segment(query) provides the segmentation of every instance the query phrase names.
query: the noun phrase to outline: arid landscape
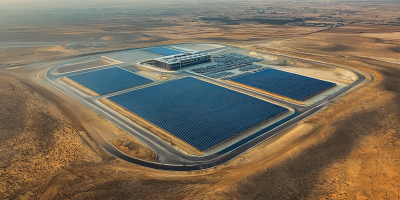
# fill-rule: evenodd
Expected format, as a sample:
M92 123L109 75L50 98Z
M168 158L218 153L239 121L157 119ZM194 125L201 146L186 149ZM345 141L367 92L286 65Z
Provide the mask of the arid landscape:
M92 7L89 2L75 6L52 4L42 9L38 7L19 9L11 7L0 13L0 199L361 199L400 199L400 31L398 10L400 5L397 1L372 1L300 1L278 2L250 1L233 2L211 1L190 2L181 1L173 2L165 1L153 7L143 2L133 5L127 2L111 6L104 2ZM321 77L334 73L329 68L318 65L303 64L295 58L308 59L320 64L329 63L346 68L358 70L367 75L368 82L357 86L324 109L221 166L201 171L178 172L157 170L127 163L111 156L99 144L98 132L113 135L103 139L112 143L120 150L129 155L145 160L155 160L154 152L140 142L78 102L44 82L44 72L60 62L89 55L99 55L103 52L114 52L122 49L176 43L200 42L217 43L244 48L260 54L264 53L273 58L276 65L291 68L297 67L304 70L321 69ZM344 84L351 83L353 77L342 75Z

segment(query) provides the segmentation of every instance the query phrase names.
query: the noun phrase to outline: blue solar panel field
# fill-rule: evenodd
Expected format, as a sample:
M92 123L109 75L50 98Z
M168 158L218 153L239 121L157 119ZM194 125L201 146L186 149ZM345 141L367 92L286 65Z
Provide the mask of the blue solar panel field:
M148 51L149 52L158 54L162 55L167 56L179 54L185 53L183 52L167 48L161 47L154 47L152 48L144 49L144 51Z
M95 71L69 76L67 77L101 95L136 86L152 82L152 80L138 75L129 71L122 69L118 67L111 68Z
M190 77L180 79L114 96L108 98L110 100L168 132L186 142L201 151L203 151L263 122L275 117L289 110L288 109L250 96Z
M247 85L290 98L300 101L304 100L318 93L335 85L335 83L328 82L304 76L286 72L270 68L262 71L233 79L233 81Z

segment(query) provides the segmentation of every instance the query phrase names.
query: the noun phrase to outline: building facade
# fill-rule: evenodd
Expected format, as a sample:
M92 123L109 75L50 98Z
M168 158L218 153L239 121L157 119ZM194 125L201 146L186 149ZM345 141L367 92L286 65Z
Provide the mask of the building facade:
M172 71L181 69L190 66L204 63L211 62L211 55L205 53L197 52L189 52L191 53L187 53L170 56L167 56L159 58L153 60L153 64L158 67L160 67Z

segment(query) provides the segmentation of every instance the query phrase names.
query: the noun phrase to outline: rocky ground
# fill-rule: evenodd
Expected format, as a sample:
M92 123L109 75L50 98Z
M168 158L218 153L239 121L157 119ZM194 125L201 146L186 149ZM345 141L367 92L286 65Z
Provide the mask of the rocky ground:
M398 52L392 50L394 46L399 46L400 41L355 37L317 37L301 38L269 45L264 50L282 53L292 54L303 57L321 60L361 69L370 73L374 79L370 84L348 95L336 102L327 109L308 119L305 122L318 124L318 127L311 136L278 157L270 165L264 166L268 169L251 176L236 184L240 195L253 199L264 197L271 199L283 198L306 199L399 199L400 157L400 128L399 124L400 118L399 100L400 96L400 65L365 57L370 54L383 59L395 58ZM313 56L309 54L326 54L331 51L330 57ZM339 47L334 51L325 49L331 46ZM287 53L289 48L297 53ZM317 46L326 46L323 48L314 48ZM364 46L359 46L360 42Z
M26 193L26 188L31 188L33 191L39 187L43 180L56 173L56 171L69 166L81 164L87 162L101 162L101 157L96 154L87 146L83 142L76 133L80 128L69 120L64 114L59 111L57 107L46 99L34 92L30 87L16 79L0 75L0 158L0 199L14 198L23 196L34 198L35 194L30 192Z
M40 95L24 82L23 76L34 77L40 70L38 65L36 74L23 74L24 71L35 71L27 65L0 69L0 86L0 199L179 199L398 199L400 187L399 181L400 171L400 108L400 69L398 60L400 41L391 39L374 38L344 35L328 36L321 33L281 41L257 47L259 51L287 54L334 63L360 69L372 75L372 82L346 95L322 111L306 120L300 125L254 148L232 161L216 168L199 172L167 172L149 169L129 164L110 158L105 158L88 147L76 133L89 132L97 129L83 130L80 123L105 123L76 105L69 107L61 103L56 105ZM78 120L72 121L65 113L80 113L90 117L84 122ZM52 92L48 92L47 98L52 97ZM68 97L59 96L67 102ZM17 59L5 56L10 61ZM46 94L44 88L40 94ZM21 78L21 83L14 75Z

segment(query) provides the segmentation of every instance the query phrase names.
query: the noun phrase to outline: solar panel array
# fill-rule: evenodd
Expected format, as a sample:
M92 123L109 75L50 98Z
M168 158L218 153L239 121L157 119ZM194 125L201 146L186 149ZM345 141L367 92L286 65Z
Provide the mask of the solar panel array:
M109 68L80 74L69 76L67 77L80 84L101 95L113 92L140 85L152 82L152 80L141 76L129 71L122 69L118 67Z
M162 55L167 56L179 54L185 53L180 51L179 51L163 47L154 47L152 48L144 49L144 50L149 52L158 54Z
M301 101L306 99L318 93L335 85L335 83L325 81L304 76L296 74L286 72L274 69L266 69L266 70L244 76L233 79L233 81L247 85L290 98Z
M228 139L244 131L261 123L287 111L289 109L231 90L203 81L190 77L185 78L164 83L110 97L109 99L164 130L168 132L193 146L201 151L203 151Z

